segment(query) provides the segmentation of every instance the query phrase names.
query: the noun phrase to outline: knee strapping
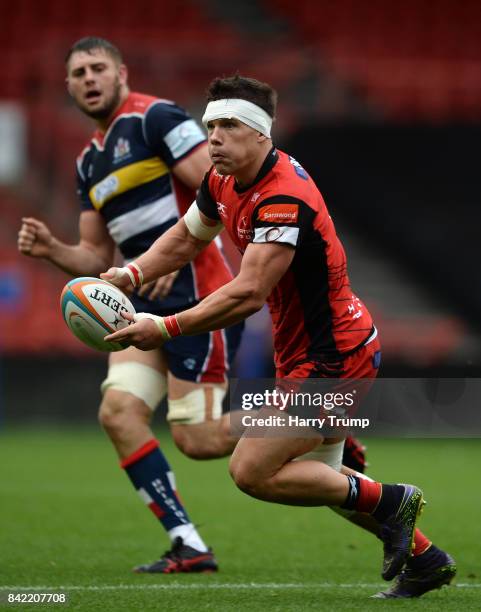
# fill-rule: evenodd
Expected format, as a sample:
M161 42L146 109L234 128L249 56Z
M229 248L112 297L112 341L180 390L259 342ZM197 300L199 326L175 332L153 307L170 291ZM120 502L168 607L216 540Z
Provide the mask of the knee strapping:
M220 419L222 412L222 402L226 392L224 388L217 386L204 386L190 392L181 398L168 400L168 409L167 420L174 424L185 424L189 425L202 423L207 421Z
M321 444L313 450L295 459L296 461L309 460L319 461L328 465L338 472L341 470L344 445L344 441L332 444Z
M166 378L162 373L151 367L134 361L117 363L110 366L107 377L103 382L101 386L102 394L108 389L114 389L130 393L145 402L150 409L154 411L167 392L167 382Z

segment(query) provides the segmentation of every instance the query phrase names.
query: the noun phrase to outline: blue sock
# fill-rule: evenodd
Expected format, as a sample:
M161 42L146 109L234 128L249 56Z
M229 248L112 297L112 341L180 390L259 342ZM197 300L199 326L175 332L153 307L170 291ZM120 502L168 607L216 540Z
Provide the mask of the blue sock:
M411 569L421 570L426 567L435 568L445 565L447 562L447 556L445 552L438 548L432 543L426 551L419 555L410 557L407 562L407 566Z
M158 440L152 439L128 457L121 462L121 467L125 469L132 483L142 499L159 520L167 532L182 525L190 525L190 520L187 513L177 495L175 487L174 475L166 458L158 446Z

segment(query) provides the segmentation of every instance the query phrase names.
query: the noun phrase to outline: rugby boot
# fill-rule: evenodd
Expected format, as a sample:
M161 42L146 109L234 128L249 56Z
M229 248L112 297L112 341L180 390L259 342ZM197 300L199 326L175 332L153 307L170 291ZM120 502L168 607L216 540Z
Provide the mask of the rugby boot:
M387 590L379 592L371 596L373 598L385 599L406 598L412 598L419 597L432 590L439 589L444 585L449 585L455 576L457 571L456 564L453 558L443 551L438 550L437 558L427 562L425 566L409 567L409 561L408 566L397 575L392 585Z
M182 537L177 537L174 541L171 549L164 554L161 558L151 564L147 564L136 567L133 571L137 573L165 573L163 574L194 572L198 573L218 571L218 566L212 551L201 552L183 543Z

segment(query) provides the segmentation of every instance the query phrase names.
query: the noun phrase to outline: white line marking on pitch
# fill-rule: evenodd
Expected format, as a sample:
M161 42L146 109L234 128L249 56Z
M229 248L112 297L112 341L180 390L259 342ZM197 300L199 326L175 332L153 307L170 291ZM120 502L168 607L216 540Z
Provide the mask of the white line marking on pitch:
M40 590L49 591L101 591L124 590L163 590L228 589L300 589L351 588L370 588L374 589L386 586L386 583L343 583L339 584L333 583L221 583L196 583L190 584L172 583L170 584L130 584L108 585L76 585L36 586L0 586L0 591L5 590L19 591L23 590L36 591ZM481 588L481 583L460 583L452 585L457 588Z

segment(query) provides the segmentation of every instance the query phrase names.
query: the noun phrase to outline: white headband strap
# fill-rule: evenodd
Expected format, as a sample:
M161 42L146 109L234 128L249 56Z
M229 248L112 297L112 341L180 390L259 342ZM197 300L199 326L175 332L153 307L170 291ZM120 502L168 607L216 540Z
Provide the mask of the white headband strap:
M235 118L252 128L270 138L270 134L272 123L272 119L265 110L253 103L242 99L223 99L219 100L208 102L202 121L203 125L207 128L208 121L224 118Z

